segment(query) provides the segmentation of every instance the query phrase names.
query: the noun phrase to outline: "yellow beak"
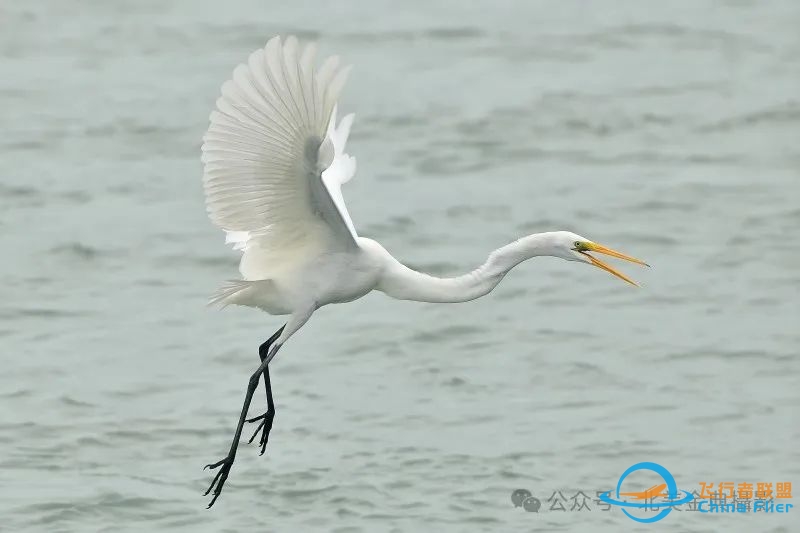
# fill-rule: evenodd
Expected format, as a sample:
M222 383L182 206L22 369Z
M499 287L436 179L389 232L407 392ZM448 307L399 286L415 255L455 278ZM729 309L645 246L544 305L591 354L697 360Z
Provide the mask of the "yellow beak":
M607 255L648 267L651 266L639 259L626 255L604 246L596 243L585 243L585 250ZM617 277L633 285L638 287L638 284L620 272L603 262L582 250L578 251L588 258L592 264L597 267L608 272Z

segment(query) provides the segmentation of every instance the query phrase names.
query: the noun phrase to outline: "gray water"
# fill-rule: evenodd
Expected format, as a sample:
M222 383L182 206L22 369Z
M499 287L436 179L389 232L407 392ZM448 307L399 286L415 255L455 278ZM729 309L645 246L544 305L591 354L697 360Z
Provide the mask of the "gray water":
M623 470L640 461L656 461L671 470L680 488L698 489L701 482L800 482L800 363L797 358L800 273L800 5L797 1L525 2L473 5L455 2L324 2L306 6L248 1L54 1L0 3L0 355L0 528L4 531L324 531L351 532L409 531L797 531L797 513L716 516L677 510L656 525L641 525L588 501L591 510L526 512L510 503L513 489L527 489L540 499L613 489ZM284 322L251 309L208 310L204 301L221 281L237 276L237 257L204 212L199 145L220 86L238 62L277 33L319 39L322 54L339 54L354 66L341 109L357 113L349 150L359 160L359 172L343 191L357 228L415 268L442 275L471 270L492 249L527 233L565 228L650 261L652 270L620 266L644 285L637 290L594 268L541 258L517 268L489 297L456 306L395 302L380 294L320 310L275 359L272 376L278 411L267 455L244 442L222 498L210 512L202 495L212 476L201 467L226 453L249 375L258 363L257 346ZM260 389L251 414L263 410Z

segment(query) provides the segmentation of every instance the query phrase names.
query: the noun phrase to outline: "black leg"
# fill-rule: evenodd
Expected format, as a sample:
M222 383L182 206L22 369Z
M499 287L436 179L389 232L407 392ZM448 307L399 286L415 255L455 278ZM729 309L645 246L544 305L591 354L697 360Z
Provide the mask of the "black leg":
M215 476L206 492L203 494L207 495L213 490L214 494L212 499L207 508L211 508L221 493L235 459L237 449L246 417L253 395L258 384L259 376L264 374L267 387L268 412L272 412L274 417L274 409L268 375L266 372L268 365L268 360L265 355L260 366L250 377L245 398L233 440L228 454L225 458L215 463L209 464L204 467L214 469L221 467ZM270 340L274 341L280 333L280 332Z
M212 481L212 483L204 494L207 495L214 489L214 494L212 499L208 506L210 508L219 496L226 481L234 461L239 441L247 412L262 371L262 366L266 366L263 362L257 371L251 375L239 420L231 446L228 455L224 458L216 463L209 464L204 467L213 469L221 467Z
M261 450L260 455L264 454L274 419L275 411L271 388L269 369L268 364L263 374L263 378L266 392L267 404L267 411L263 414L247 420L248 423L260 422L258 426L247 443L251 443L261 431L261 436L260 440ZM263 364L268 354L271 346L284 330L285 325L259 347L259 356Z

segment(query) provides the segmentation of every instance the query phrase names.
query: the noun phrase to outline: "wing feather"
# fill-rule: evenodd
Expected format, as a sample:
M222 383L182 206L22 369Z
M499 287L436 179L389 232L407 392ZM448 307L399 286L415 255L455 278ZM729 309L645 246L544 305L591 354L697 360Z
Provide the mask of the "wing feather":
M311 43L301 49L297 39L291 36L282 41L279 37L272 38L265 46L249 55L247 62L236 67L231 78L223 84L202 147L203 179L207 208L211 220L227 232L227 242L244 251L255 240L261 250L277 249L288 244L301 245L313 235L315 244L321 236L340 247L354 246L357 235L342 198L340 187L355 171L354 159L343 152L353 116L345 117L338 129L335 123L335 104L346 80L349 67L340 67L338 56L329 57L318 70L314 71L315 45Z

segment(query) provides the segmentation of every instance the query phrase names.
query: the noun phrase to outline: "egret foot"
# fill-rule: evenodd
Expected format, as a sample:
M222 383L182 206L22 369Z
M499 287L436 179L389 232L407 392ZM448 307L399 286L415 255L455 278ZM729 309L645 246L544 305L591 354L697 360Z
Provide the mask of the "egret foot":
M261 415L248 419L247 422L252 423L260 421L258 426L249 440L248 443L252 443L256 436L261 432L261 435L259 443L261 446L261 450L260 455L263 455L265 452L270 432L273 424L274 416L274 410L269 410Z
M215 469L221 467L219 471L218 471L204 495L208 495L213 490L213 497L207 508L211 508L221 493L235 459L235 453L234 455L230 455L215 463L206 465L203 469Z

